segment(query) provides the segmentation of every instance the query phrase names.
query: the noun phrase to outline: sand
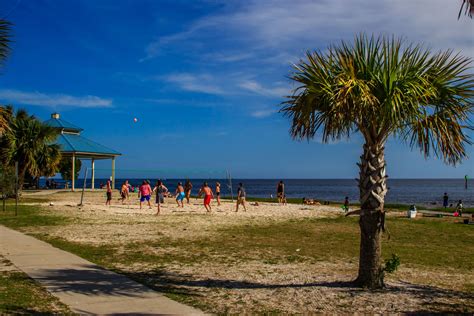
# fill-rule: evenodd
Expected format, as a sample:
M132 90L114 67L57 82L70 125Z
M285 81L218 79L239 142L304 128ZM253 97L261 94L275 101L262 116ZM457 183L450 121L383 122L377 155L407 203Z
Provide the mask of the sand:
M471 293L458 290L466 283L474 283L474 278L449 269L432 269L412 267L402 267L394 276L387 276L387 289L374 292L354 288L349 283L357 273L357 263L337 260L312 262L268 263L258 260L258 254L243 261L230 264L215 260L184 264L173 262L156 264L138 261L126 264L115 263L115 268L141 279L158 290L186 293L184 300L213 313L249 314L266 312L299 313L354 313L394 313L407 312L474 311L474 297ZM213 201L211 213L206 213L201 200L192 199L190 204L180 209L172 198L167 198L159 216L155 216L156 207L139 209L137 195L132 195L129 204L123 205L118 201L118 194L114 197L112 206L105 206L105 192L85 192L83 206L78 206L80 193L59 192L46 195L36 194L31 197L46 200L31 203L39 205L48 212L68 217L69 221L66 226L28 227L25 231L35 234L43 234L89 245L111 245L150 242L161 240L195 240L200 238L218 236L220 230L237 225L265 224L293 219L331 218L342 216L344 212L337 206L310 206L290 204L284 206L273 203L262 203L258 206L248 205L248 211L234 212L236 204L226 201L218 208ZM164 256L172 252L181 253L182 249L170 247L159 249L150 248L143 251Z

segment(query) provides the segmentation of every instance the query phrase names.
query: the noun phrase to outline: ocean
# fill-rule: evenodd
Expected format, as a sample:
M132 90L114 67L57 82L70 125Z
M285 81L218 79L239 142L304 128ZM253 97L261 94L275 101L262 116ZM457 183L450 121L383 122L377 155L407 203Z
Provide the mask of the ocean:
M474 179L468 179L468 189L464 189L464 179L388 179L389 190L386 196L386 203L414 204L431 206L435 207L442 205L442 198L445 191L449 195L449 203L455 204L461 199L465 207L474 207ZM350 201L357 202L359 198L359 193L356 180L351 179L282 179L285 184L286 197L291 198L308 198L331 201L343 201L345 196L348 196ZM234 195L240 181L244 184L248 196L268 198L276 195L276 187L279 180L271 179L231 179ZM194 186L193 193L197 192L203 181L207 181L214 190L216 181L220 181L223 196L231 196L227 179L190 179ZM174 191L178 181L184 182L184 179L163 179L168 189ZM128 179L131 184L135 186L140 184L144 179ZM100 183L105 184L106 179L95 179L95 187L99 189ZM83 187L83 180L77 179L76 188ZM120 188L120 184L126 179L116 179L116 188ZM150 179L153 187L156 179ZM91 187L89 182L86 187Z

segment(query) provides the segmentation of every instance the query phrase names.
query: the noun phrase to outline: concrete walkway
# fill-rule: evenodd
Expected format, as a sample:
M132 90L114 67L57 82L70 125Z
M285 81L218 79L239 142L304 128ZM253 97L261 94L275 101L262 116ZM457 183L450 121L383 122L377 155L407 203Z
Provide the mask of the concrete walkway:
M201 311L174 301L122 275L104 269L75 255L56 248L47 243L0 225L0 253L21 270L37 281L51 293L71 308L72 312L88 315L104 314L108 315L121 314L146 315L169 314L194 315L203 315Z

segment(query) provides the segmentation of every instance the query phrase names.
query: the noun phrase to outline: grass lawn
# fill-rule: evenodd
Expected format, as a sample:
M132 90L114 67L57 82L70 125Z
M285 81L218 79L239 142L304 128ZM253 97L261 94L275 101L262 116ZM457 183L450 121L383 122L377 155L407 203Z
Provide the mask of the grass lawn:
M313 267L329 264L344 266L344 273L355 276L359 250L359 237L358 218L353 217L319 218L302 218L264 221L254 220L237 221L231 226L210 225L206 234L199 234L192 238L187 234L182 237L169 236L162 232L167 225L184 232L189 228L185 225L174 223L175 219L192 220L196 218L188 215L163 216L151 226L158 232L153 240L128 242L124 240L116 241L112 238L102 243L80 242L68 240L59 234L52 234L50 230L43 227L61 227L64 231L81 222L87 225L97 225L97 230L102 229L100 225L91 220L74 218L30 206L20 206L19 216L13 216L12 211L0 212L0 224L28 232L58 247L113 270L124 273L137 280L166 293L172 298L202 308L207 311L221 313L247 311L259 313L273 311L267 306L259 308L261 301L253 302L247 297L242 297L231 304L242 305L243 310L229 309L228 305L213 304L212 300L239 297L232 282L242 276L228 275L221 279L212 279L202 269L219 267L217 274L236 268L257 267L252 272L265 278L283 267L289 267L298 275L298 269L312 271ZM387 216L388 231L383 238L383 256L388 259L395 252L401 259L401 270L388 280L408 279L412 282L420 282L430 286L447 287L459 296L474 296L474 285L471 275L474 268L473 226L461 224L459 220L451 218L418 218L414 220ZM466 312L466 307L458 303L450 305L445 303L434 311ZM456 276L456 284L447 276L437 279L435 275L445 271ZM195 284L185 281L198 277L208 280ZM258 287L260 283L249 283L243 289ZM279 308L276 312L293 312L291 308ZM211 291L204 295L197 288ZM124 224L133 230L133 222ZM468 306L467 312L474 308Z
M67 315L72 314L69 309L56 298L50 294L41 286L22 272L15 269L8 269L4 271L0 268L0 314L23 314L46 315L56 314ZM11 264L7 260L0 258L0 267L7 267Z

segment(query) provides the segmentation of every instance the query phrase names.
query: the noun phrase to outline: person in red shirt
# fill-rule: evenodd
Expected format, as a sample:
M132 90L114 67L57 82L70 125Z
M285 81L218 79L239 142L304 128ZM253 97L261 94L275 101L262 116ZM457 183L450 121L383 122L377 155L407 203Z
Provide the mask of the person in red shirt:
M138 196L140 199L140 209L142 209L142 203L146 200L150 209L152 209L150 201L150 199L152 191L151 187L148 182L149 181L144 180L142 184L139 188L139 191Z

